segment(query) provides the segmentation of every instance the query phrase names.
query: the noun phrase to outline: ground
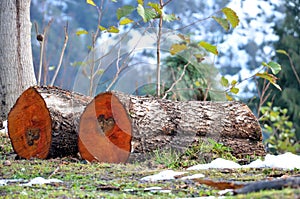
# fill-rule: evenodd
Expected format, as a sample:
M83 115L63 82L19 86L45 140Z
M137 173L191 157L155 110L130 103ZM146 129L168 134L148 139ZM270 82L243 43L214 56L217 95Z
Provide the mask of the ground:
M0 135L0 179L23 179L22 182L9 183L4 186L0 186L0 197L3 198L182 198L208 196L219 196L220 190L211 186L206 185L202 182L198 180L182 180L180 176L174 180L152 182L140 181L143 177L158 173L169 168L159 160L155 156L147 162L126 164L89 163L83 160L69 157L66 158L43 160L34 159L30 160L16 160L9 139L6 135ZM300 170L294 170L258 169L215 169L196 171L187 171L184 167L179 167L172 170L188 172L184 176L202 173L205 177L200 179L208 179L217 182L235 182L244 183L266 179L272 179L284 176L299 176ZM271 198L300 198L300 189L286 188L282 190L268 190L255 193L235 195L227 194L225 198ZM58 179L62 181L61 183L55 183L39 185L25 186L19 186L36 177L42 177L46 179ZM160 190L155 190L155 187L160 187ZM217 186L222 183L216 183Z

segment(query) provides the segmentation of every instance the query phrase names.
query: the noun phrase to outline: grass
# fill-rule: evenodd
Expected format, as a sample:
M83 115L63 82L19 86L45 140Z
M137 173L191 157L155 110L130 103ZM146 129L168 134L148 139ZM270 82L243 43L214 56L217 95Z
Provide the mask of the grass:
M153 158L145 162L130 164L118 164L96 163L91 164L74 158L68 158L44 160L35 159L29 160L16 160L8 138L4 136L0 136L0 179L24 179L25 182L37 177L61 179L63 183L58 183L28 186L20 186L21 183L12 183L5 186L0 186L0 198L179 198L209 196L218 196L219 190L192 180L182 180L178 179L171 181L145 182L139 180L143 177L154 174L166 169L173 168L177 171L186 171L184 163L190 161L194 164L202 160L190 158L190 160L173 152L168 152L158 151L154 154ZM211 170L193 171L189 171L188 175L199 173L203 174L208 178L217 181L232 181L247 182L278 177L282 176L299 175L300 171L296 170L291 171L270 169L209 169ZM287 188L282 190L271 190L248 194L247 195L227 196L229 198L271 198L300 198L300 190ZM206 148L203 146L196 147L184 155L199 156L199 152ZM210 149L219 150L218 152L226 153L229 151L214 143ZM165 192L146 190L151 187L161 187ZM12 163L7 165L6 161Z

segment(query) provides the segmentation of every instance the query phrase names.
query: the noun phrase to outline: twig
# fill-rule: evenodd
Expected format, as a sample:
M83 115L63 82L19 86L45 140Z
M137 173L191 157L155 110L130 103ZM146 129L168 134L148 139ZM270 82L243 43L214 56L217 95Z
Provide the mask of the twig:
M60 167L59 165L48 177L48 179L49 179L59 171Z
M134 46L132 50L129 52L127 56L123 62L121 66L119 66L120 58L121 47L121 43L120 41L120 46L118 50L118 56L116 66L117 64L117 71L112 81L108 87L107 86L106 91L110 90L111 88L114 84L118 78L120 73L126 68L126 64L130 56L135 50L137 46L140 42L142 38L142 36L141 36ZM147 32L150 27L149 25L144 31L142 34L143 35ZM122 38L119 40L123 40L123 38Z
M117 59L116 63L117 71L112 81L106 89L106 91L110 90L110 89L114 84L118 78L121 71L120 67L119 63L120 65L121 55L121 50L122 46L120 45L122 44L120 41L120 44L117 55Z
M185 74L186 69L187 67L190 63L190 61L186 64L185 64L182 72L179 78L174 82L173 83L170 88L166 91L162 99L166 99L168 93L171 92L177 83L182 80L182 79Z
M68 23L67 21L65 28L64 26L65 37L63 46L60 57L59 62L54 75L53 77L50 85L53 86L59 71L61 66L64 55L65 50L67 45L68 39L68 33L67 31L68 27Z
M286 56L287 55L292 69L294 74L295 75L299 85L300 85L300 79L296 70L293 62L289 54L287 52Z
M38 81L38 85L42 84L41 83L41 79L42 67L44 51L44 47L46 36L47 33L49 28L50 28L51 23L53 22L53 17L48 23L46 27L44 28L43 33L44 34L39 34L38 31L38 27L37 23L35 23L35 27L37 35L37 39L39 42L41 47L40 48L40 60L39 64Z
M92 55L92 64L90 72L90 82L89 95L92 96L94 87L94 79L95 61L95 51L96 39L98 38L99 32L99 28L98 28L102 19L103 9L104 0L101 0L100 7L96 6L98 13L98 21L96 29L96 31L92 36L92 49L91 49L93 54Z
M157 67L156 71L157 87L156 93L158 98L160 97L161 88L160 87L160 82L161 84L160 77L161 73L160 64L160 53L162 32L163 18L162 14L161 13L159 20L158 30L157 41ZM162 9L164 5L163 0L160 0L160 5L161 9Z

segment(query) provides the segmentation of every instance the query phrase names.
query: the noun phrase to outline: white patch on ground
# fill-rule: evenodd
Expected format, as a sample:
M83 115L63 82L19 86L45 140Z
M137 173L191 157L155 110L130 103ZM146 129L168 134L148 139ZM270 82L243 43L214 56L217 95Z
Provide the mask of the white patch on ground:
M208 164L201 164L190 167L186 170L203 170L213 168L219 169L228 168L241 168L241 165L232 161L227 160L220 158L218 158L214 160L210 163Z
M247 165L239 165L238 163L220 158L218 158L207 164L201 164L197 165L187 168L187 170L195 170L218 169L227 169L250 168L266 168L289 169L300 169L300 155L296 155L289 152L281 155L273 155L267 154L263 160L258 159L254 161ZM176 172L172 170L167 170L159 173L141 178L141 181L149 181L170 180L174 180L176 175L177 176L187 173L188 172ZM194 174L195 175L181 177L180 180L190 179L201 178L206 177L202 174Z
M63 181L56 179L45 179L41 177L37 177L31 180L27 183L23 184L21 184L21 186L25 186L40 185L46 184L57 183L62 183Z
M287 153L279 155L272 155L268 154L266 155L264 160L260 160L260 159L254 161L247 165L242 166L232 161L227 160L220 158L217 159L207 164L201 164L190 167L186 170L200 170L205 169L216 168L220 169L227 168L233 169L238 168L270 168L291 169L300 169L300 156L287 152Z
M172 170L167 170L163 171L157 174L148 176L141 178L141 181L151 181L168 180L174 180L176 175L177 176L187 173L188 172L176 172Z
M31 180L27 183L22 183L18 185L22 186L26 186L39 185L55 183L62 183L63 181L56 179L45 179L41 177L37 177ZM26 181L23 179L0 179L0 186L4 186L8 184L22 182Z
M200 174L196 174L189 176L185 176L181 178L181 180L194 179L203 178L206 176L204 174L198 173Z
M300 169L300 156L298 155L293 154L289 152L287 152L287 153L279 155L273 155L267 154L264 161L257 159L259 160L254 161L247 165L245 165L242 167L249 168L266 168L264 167L271 168L290 169L296 169L294 168Z

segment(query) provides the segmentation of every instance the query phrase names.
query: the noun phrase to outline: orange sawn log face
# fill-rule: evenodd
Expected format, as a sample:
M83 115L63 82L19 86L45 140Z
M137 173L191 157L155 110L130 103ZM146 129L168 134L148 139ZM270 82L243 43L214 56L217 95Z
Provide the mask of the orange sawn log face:
M120 163L126 162L130 154L131 146L131 122L125 109L118 99L110 92L97 95L91 103L87 106L80 119L79 134L79 139L78 143L79 151L82 157L90 162L95 161L99 162Z
M9 135L14 149L17 154L22 157L28 159L32 157L36 157L41 159L45 159L47 157L51 143L51 119L50 114L43 99L34 88L29 88L21 95L10 112L8 116L8 125Z

